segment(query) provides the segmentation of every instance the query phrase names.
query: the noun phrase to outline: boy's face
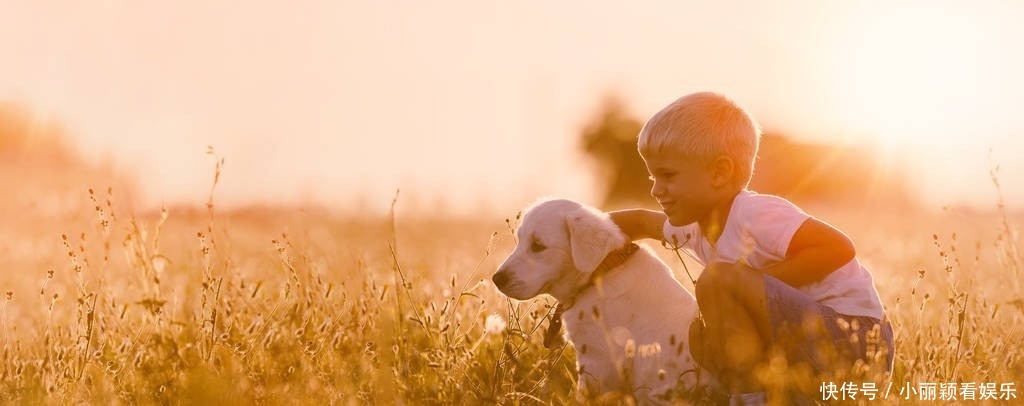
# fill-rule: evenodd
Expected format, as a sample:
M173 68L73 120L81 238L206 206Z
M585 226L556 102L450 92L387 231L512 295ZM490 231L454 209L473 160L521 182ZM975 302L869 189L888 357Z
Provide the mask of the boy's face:
M690 224L706 218L718 202L722 192L722 178L714 172L712 165L696 160L688 159L670 149L657 152L649 152L642 155L653 183L650 193L658 202L672 225L679 226Z

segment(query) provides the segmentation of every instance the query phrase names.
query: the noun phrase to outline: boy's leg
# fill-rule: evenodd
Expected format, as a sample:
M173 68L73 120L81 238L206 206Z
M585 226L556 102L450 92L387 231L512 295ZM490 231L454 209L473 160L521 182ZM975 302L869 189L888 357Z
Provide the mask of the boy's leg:
M821 380L848 370L854 359L861 358L880 366L882 379L886 378L892 369L893 353L893 332L889 322L863 317L843 316L778 279L738 266L722 264L707 268L697 282L696 296L703 320L694 321L690 331L691 354L705 368L714 374L730 393L764 391L763 384L771 384L773 392L783 388L795 389L804 395L789 401L814 399ZM758 368L768 360L770 349L781 350L787 359L785 376L772 376L773 382L760 382L755 375ZM849 338L855 330L858 337L852 344ZM839 319L849 321L842 324Z
M771 392L790 398L787 400L794 404L810 404L815 399L821 400L820 389L822 382L830 381L831 366L836 365L835 343L827 328L826 314L835 314L831 309L818 303L805 294L776 278L765 275L764 280L766 303L771 329L769 337L769 347L773 357L777 356L785 360L784 366L777 370L773 379Z
M887 321L864 316L849 316L840 314L833 309L817 302L802 292L773 277L764 276L764 284L768 311L772 329L769 347L780 350L786 357L785 373L775 378L783 378L778 384L801 393L804 400L815 399L822 400L822 383L830 381L874 382L880 384L887 379L892 368L893 350L893 330ZM861 368L853 369L856 360L862 360Z
M772 331L766 301L764 275L746 267L727 264L714 264L706 269L698 279L696 286L697 301L704 324L703 328L691 328L691 350L695 359L717 376L730 393L760 392L764 390L755 377L756 370L766 359L766 345L770 339Z

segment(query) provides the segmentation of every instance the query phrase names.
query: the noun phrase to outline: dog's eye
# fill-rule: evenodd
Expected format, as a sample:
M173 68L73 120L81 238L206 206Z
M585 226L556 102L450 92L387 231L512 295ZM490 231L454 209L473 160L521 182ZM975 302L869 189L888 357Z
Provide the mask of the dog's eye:
M540 252L548 248L539 242L539 241L535 240L532 243L530 248L532 252Z

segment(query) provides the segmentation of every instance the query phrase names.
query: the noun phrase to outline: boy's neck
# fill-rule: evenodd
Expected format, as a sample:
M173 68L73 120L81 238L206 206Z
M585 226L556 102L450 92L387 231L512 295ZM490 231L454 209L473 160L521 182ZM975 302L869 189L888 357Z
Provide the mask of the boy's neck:
M732 207L733 202L740 191L736 191L727 195L716 204L712 208L708 215L703 219L699 220L698 224L703 234L712 245L716 245L718 240L722 234Z

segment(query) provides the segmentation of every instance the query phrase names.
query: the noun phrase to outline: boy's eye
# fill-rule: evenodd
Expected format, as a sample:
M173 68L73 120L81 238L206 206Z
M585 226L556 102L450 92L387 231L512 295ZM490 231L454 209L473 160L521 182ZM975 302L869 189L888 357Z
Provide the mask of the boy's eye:
M539 241L535 240L532 243L530 248L532 252L540 252L548 248L539 242Z

